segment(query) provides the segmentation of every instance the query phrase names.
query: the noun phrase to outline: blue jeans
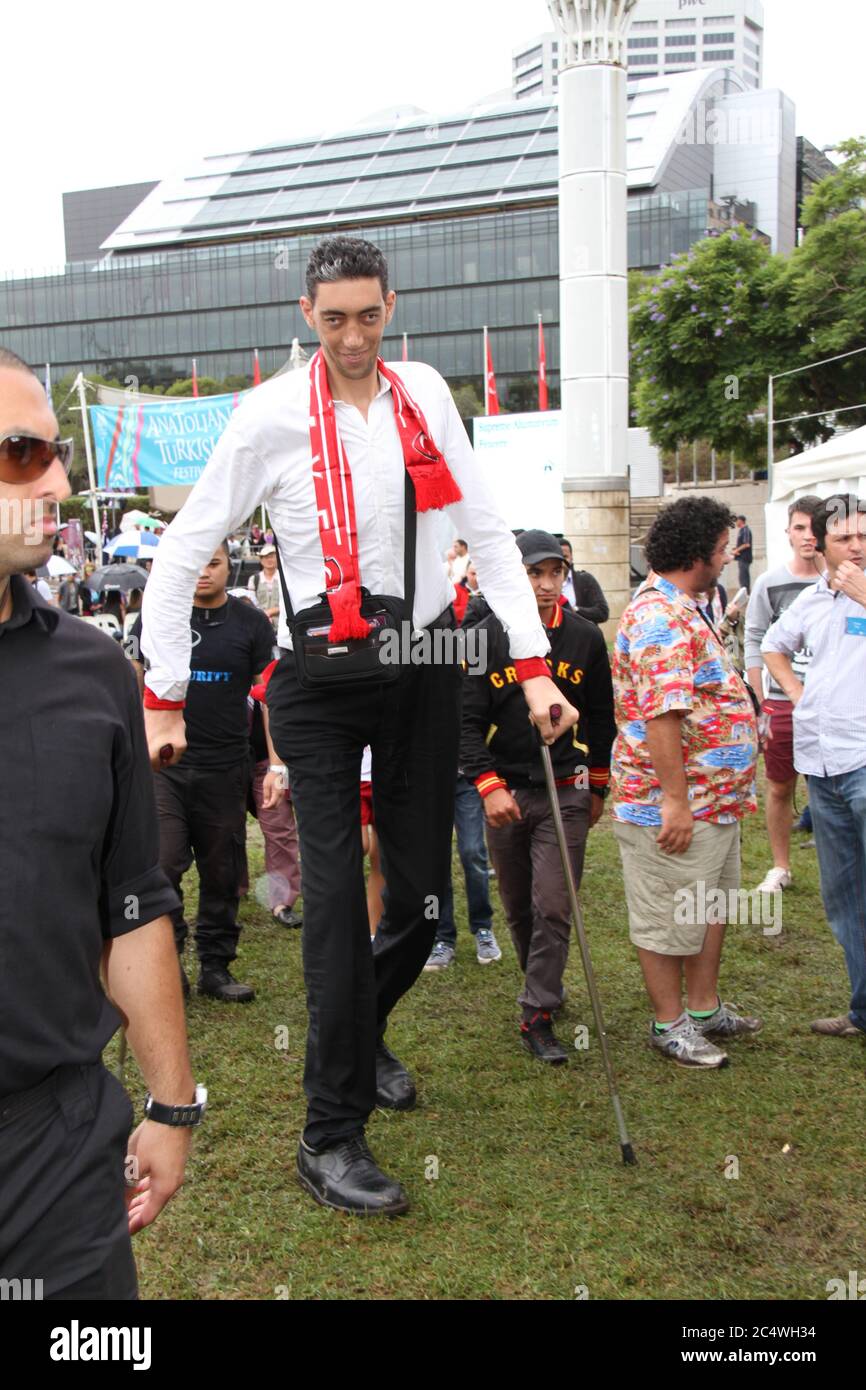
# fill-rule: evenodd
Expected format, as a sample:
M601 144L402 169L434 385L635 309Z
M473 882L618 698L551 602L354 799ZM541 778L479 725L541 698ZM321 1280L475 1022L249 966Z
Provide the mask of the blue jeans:
M464 871L470 930L474 936L480 930L489 930L492 926L492 910L489 892L488 861L484 832L484 816L482 800L473 783L463 776L458 774L455 805L455 823L458 851ZM440 904L436 941L456 946L457 935L453 912L453 889L450 873Z
M845 774L827 777L808 776L808 786L824 906L831 929L844 952L852 991L850 1019L859 1028L866 1030L866 767Z

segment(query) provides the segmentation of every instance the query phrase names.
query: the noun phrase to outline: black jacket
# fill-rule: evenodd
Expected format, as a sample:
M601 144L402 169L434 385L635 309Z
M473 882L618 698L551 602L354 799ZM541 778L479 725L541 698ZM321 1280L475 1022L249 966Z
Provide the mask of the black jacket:
M492 614L477 624L478 631L487 633L487 660L484 674L467 674L464 686L460 763L463 774L474 782L492 772L509 788L544 786L544 776L537 734L527 718L526 704L509 654L508 639L498 619ZM580 715L579 724L550 747L556 779L573 777L588 769L590 787L602 790L608 784L611 750L616 733L612 683L606 644L598 626L565 607L558 608L562 619L546 631L552 647L547 659L553 680ZM478 790L493 789L486 781Z
M572 575L575 594L575 605L582 616L598 624L609 621L609 606L600 585L593 575L587 571L574 570Z

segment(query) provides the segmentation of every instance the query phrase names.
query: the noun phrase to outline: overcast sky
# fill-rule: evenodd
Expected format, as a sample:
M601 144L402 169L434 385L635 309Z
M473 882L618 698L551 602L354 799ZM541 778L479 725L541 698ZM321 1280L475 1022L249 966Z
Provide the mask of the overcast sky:
M58 266L65 260L61 196L64 191L161 178L190 166L199 156L250 148L273 140L350 126L372 112L404 103L443 114L510 85L512 48L551 27L546 0L317 0L304 6L297 0L209 0L207 6L185 0L151 0L79 9L68 0L8 1L3 19L2 177L0 181L0 273ZM764 0L766 33L764 86L783 88L797 105L797 130L820 146L866 131L864 88L866 5L860 0Z

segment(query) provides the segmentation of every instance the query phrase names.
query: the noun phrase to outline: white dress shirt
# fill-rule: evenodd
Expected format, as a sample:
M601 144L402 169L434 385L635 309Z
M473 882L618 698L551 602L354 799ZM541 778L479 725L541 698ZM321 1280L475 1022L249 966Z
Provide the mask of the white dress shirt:
M310 370L300 370L273 378L249 393L233 416L186 503L161 538L143 601L142 653L149 663L145 683L160 700L182 701L189 678L190 614L197 576L227 535L266 502L295 614L318 603L326 584L310 446ZM462 500L446 509L459 534L467 539L485 597L507 631L512 659L544 656L550 648L517 545L478 466L446 381L426 364L401 362L393 366L418 404L462 494ZM356 515L360 581L371 593L404 596L405 463L394 414L390 384L380 378L380 389L369 408L367 421L355 406L335 401L336 421L351 469ZM427 626L448 607L454 592L440 554L439 512L428 511L417 516L415 628ZM291 648L290 634L282 611L277 639L281 648Z
M803 591L769 629L761 645L761 653L781 653L790 657L807 647L813 654L806 672L803 693L793 712L795 768L799 773L824 777L840 775L866 766L866 608L843 593L831 590L825 576Z

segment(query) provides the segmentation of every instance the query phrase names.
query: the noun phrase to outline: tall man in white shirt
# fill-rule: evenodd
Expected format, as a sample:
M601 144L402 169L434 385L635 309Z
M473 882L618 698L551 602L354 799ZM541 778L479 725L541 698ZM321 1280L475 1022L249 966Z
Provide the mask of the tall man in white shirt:
M767 669L794 706L794 762L797 771L807 775L823 899L830 926L844 952L851 985L851 1006L848 1015L818 1019L811 1024L813 1032L833 1036L866 1035L866 574L866 501L838 494L827 499L811 518L816 544L826 563L826 574L797 597L766 634L761 649ZM813 655L802 685L793 667L794 655L808 648Z
M221 538L266 502L278 544L293 612L300 615L327 592L333 619L331 641L369 633L358 609L360 584L374 594L403 599L407 472L415 490L417 527L413 628L453 627L452 588L440 558L439 512L444 505L458 533L468 538L486 598L509 634L510 653L533 719L548 744L576 723L577 713L554 686L543 658L549 647L515 542L480 474L447 384L433 369L416 362L387 368L378 353L395 305L386 263L378 249L359 239L335 237L322 242L310 256L301 311L322 345L307 369L274 378L249 395L234 416L191 496L164 536L145 597L143 649L150 663L145 703L152 760L169 744L176 760L185 744L182 707L189 670L189 614L196 575ZM406 1211L404 1190L378 1168L364 1140L364 1126L375 1104L406 1110L415 1103L415 1084L382 1040L389 1013L419 975L433 945L437 905L450 865L462 671L458 664L403 664L394 683L302 689L284 612L277 637L284 654L268 688L270 731L278 754L288 765L301 842L304 906L303 948L310 1024L304 1073L309 1115L298 1153L299 1180L319 1203L360 1214ZM364 745L372 746L374 805L387 885L386 911L371 954L362 862L358 787ZM563 709L555 732L549 714L554 703Z

